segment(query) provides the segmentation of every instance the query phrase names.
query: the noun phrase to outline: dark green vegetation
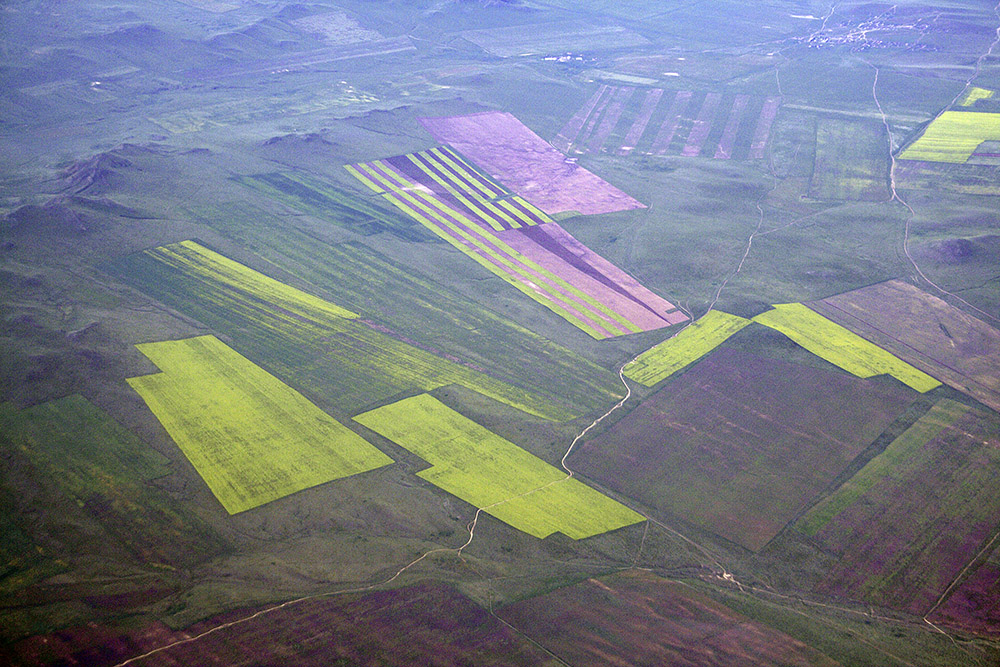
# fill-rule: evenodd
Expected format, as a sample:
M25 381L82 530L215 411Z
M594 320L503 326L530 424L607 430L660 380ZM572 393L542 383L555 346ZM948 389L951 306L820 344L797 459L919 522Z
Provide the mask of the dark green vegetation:
M1000 144L986 140L963 165L898 159L943 111L996 113L1000 87L994 3L643 0L638 2L323 0L307 3L230 0L10 0L0 6L0 156L0 664L114 664L282 603L318 595L129 664L587 664L674 652L705 657L706 647L746 664L990 666L1000 663L1000 534L996 341L1000 339ZM524 533L425 480L429 463L353 419L427 391L448 409L557 468L576 435L621 400L620 366L675 333L681 326L598 341L510 286L365 188L344 167L437 148L419 119L503 112L551 143L603 86L612 93L600 111L582 116L577 163L646 207L604 214L555 216L571 236L695 319L711 308L749 319L784 303L854 307L868 329L823 313L945 383L921 395L888 375L860 380L764 326L748 325L707 355L651 387L633 386L631 399L577 442L567 464L581 482L651 519L581 540ZM382 451L394 464L302 490L230 517L127 379L157 372L135 345L214 335ZM162 249L190 240L241 265L234 280L213 280L163 260ZM266 290L262 276L353 314L320 323ZM660 155L652 147L686 90L693 99ZM779 105L759 157L753 131L768 99Z

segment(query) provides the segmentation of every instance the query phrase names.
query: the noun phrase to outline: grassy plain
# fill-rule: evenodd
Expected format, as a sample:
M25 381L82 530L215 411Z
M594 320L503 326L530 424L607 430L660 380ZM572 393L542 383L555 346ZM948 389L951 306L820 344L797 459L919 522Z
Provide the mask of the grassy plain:
M559 532L574 539L582 539L642 521L643 517L554 467L449 408L425 393L357 416L355 420L429 462L432 467L417 474L423 478L518 529L540 538Z
M966 162L978 146L985 141L1000 140L1000 113L983 113L963 111L945 111L929 125L921 136L900 154L900 159L934 162L961 163Z
M773 309L754 317L753 321L779 331L815 354L859 377L866 378L882 374L889 374L917 391L926 392L940 385L939 381L858 335L815 312L802 304L774 304Z
M887 140L884 126L876 120L821 118L817 121L816 136L816 153L809 193L811 197L824 200L855 200L880 201L888 198L888 165Z
M646 386L653 386L689 364L699 359L717 347L734 334L749 324L750 320L713 309L691 324L673 337L662 342L638 356L634 362L626 367L624 372L625 376Z
M242 512L313 486L387 465L393 461L314 405L303 396L210 335L183 340L143 344L137 347L163 372L129 379L129 384L138 392L230 515Z

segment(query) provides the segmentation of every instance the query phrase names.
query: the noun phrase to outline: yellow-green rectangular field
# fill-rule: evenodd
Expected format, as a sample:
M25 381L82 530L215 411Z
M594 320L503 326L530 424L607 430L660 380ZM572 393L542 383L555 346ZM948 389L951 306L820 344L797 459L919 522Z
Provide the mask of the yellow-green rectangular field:
M918 139L902 152L901 159L954 163L965 163L979 145L985 141L1000 140L1000 113L987 113L963 111L946 111L929 125Z
M392 460L352 431L329 416L303 396L239 354L211 335L180 340L141 344L136 347L163 372L128 379L230 515L241 512L313 486L390 464Z
M627 366L624 372L625 376L646 386L652 386L713 350L735 333L750 324L750 320L716 310L711 310L675 336L662 342L643 353L631 364Z
M919 392L926 392L940 385L939 381L907 363L885 350L799 303L773 305L773 309L754 317L753 321L779 331L810 352L859 377L866 378L882 374L889 374Z
M573 539L585 538L643 521L642 516L586 485L451 409L428 394L422 394L355 416L357 421L429 462L433 466L417 474L424 479L510 525L540 539L559 531Z

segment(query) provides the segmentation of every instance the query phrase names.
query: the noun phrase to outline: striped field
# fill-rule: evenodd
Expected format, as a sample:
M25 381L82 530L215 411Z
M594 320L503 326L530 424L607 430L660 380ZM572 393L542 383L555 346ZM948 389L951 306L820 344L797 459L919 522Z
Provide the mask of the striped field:
M930 123L921 136L901 153L900 159L953 163L965 163L980 144L986 141L1000 140L1000 113L981 113L965 111L946 111Z
M412 155L347 166L348 171L373 190L494 274L592 336L599 339L665 327L688 319L675 306L641 286L638 282L579 243L537 209L516 197L496 198L497 188L449 149L436 149Z

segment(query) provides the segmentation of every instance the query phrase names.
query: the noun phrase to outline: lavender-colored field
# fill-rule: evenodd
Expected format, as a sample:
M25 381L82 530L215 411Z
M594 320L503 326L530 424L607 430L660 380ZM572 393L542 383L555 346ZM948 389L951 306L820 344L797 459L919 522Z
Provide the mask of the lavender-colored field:
M682 116L688 105L693 95L692 91L679 91L675 96L661 127L653 142L651 153L656 154L660 154L665 153L678 129Z
M771 127L777 114L778 108L780 104L780 98L768 98L763 106L753 138L749 157L752 159L760 159L764 157L764 151L770 132Z
M503 112L485 112L472 115L421 119L421 123L438 141L449 144L483 169L492 177L548 214L554 214L573 211L583 214L595 214L645 207L641 203L587 170L570 161L511 114Z
M631 154L639 140L645 131L646 127L664 92L662 89L653 89L648 91L638 115L627 134L619 151L619 155L626 155Z
M727 159L731 158L737 132L745 109L749 100L749 95L740 94L736 96L725 128L715 153L714 158L719 159Z
M604 87L606 91L598 101L587 120L582 132L575 143L581 145L587 143L596 126L598 121L608 104L615 95L617 91L617 87ZM575 152L582 152L578 148Z
M722 96L717 93L709 93L706 97L692 128L681 154L688 157L698 156L705 141L711 129L713 119Z
M552 143L556 148L565 153L569 152L571 146L579 134L584 124L603 95L608 88L606 84L600 87L591 97L584 106L579 109L570 119L555 138Z
M588 144L589 152L595 152L600 151L608 137L616 126L628 101L634 92L634 88L630 87L622 87L617 90L613 100L603 118L598 129L591 138Z

